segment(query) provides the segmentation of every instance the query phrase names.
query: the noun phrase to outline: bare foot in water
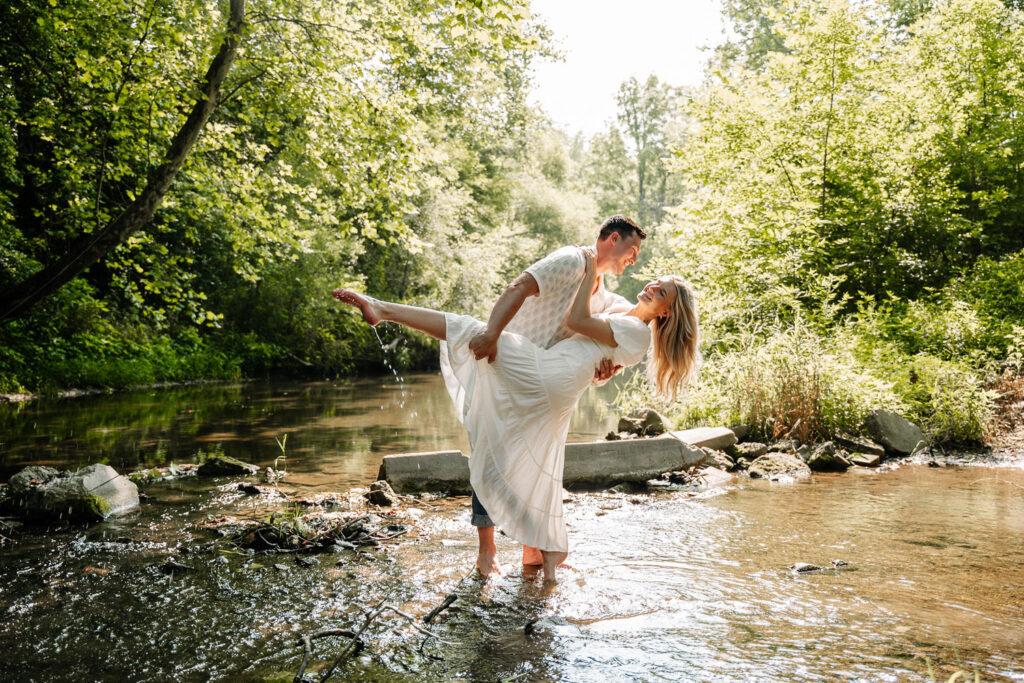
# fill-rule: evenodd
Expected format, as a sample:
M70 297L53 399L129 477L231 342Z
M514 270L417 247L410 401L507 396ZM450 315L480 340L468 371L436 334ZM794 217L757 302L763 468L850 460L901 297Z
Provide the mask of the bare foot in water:
M555 572L557 567L567 558L567 552L547 551L540 551L543 557L543 577L545 585L556 581Z
M541 551L534 547L523 545L523 559L522 561L524 568L532 568L538 571L543 565L543 556ZM572 566L565 561L567 553L557 565L561 567L572 568Z
M500 567L496 561L496 550L480 549L476 563L476 568L482 577L486 578L492 575L501 575Z
M341 302L355 307L359 309L365 322L374 327L382 319L376 308L377 301L370 297L353 292L349 290L339 288L332 291L332 295Z

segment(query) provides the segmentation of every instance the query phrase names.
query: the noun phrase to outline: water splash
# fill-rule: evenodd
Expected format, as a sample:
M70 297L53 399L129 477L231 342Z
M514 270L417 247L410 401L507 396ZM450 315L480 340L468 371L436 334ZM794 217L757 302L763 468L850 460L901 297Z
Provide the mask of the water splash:
M379 324L372 328L381 348L385 365L392 373L395 377L397 383L401 390L401 397L399 403L399 408L404 408L406 400L406 389L403 378L399 374L396 368L389 359L389 352L393 350L399 341L399 337L396 337L390 344L385 345L378 331ZM384 404L379 407L384 411Z

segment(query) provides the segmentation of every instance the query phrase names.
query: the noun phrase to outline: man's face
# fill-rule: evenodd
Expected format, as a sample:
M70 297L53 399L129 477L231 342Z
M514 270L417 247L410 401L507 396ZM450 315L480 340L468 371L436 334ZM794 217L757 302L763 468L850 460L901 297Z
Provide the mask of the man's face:
M607 259L609 265L608 272L612 272L620 276L626 267L635 264L643 241L639 234L633 233L627 238L623 238L617 233L612 233L608 238L610 244Z

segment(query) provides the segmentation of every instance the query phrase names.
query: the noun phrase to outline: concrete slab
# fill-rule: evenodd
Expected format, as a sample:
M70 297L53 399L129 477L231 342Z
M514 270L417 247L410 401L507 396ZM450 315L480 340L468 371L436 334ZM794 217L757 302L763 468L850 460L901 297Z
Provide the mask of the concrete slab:
M653 438L615 441L600 441L566 444L563 484L567 486L587 486L600 487L623 482L642 483L665 472L680 470L700 464L706 456L702 451L676 439Z
M469 459L459 450L450 451L428 452L390 455L383 458L378 477L387 481L396 492L405 494L429 491L443 491L453 494L469 494Z
M568 487L601 487L623 482L642 483L665 472L679 470L699 465L706 457L704 452L677 439L656 438L618 441L600 441L566 444L563 484ZM384 456L378 478L385 479L397 493L416 493L426 491L445 491L456 494L469 494L469 459L459 451L436 452L404 454Z
M703 427L667 432L659 438L674 438L693 446L704 447L718 450L722 450L737 443L737 437L733 431L724 427Z

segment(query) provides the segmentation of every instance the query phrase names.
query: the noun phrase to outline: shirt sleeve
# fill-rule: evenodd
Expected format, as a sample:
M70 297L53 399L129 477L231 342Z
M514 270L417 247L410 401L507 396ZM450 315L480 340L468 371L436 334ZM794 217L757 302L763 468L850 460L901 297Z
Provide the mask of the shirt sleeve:
M620 295L602 289L603 295L599 303L597 294L592 298L591 311L594 315L601 313L609 315L628 313L634 306L625 298ZM602 310L595 310L596 305L600 305Z
M584 257L578 248L569 246L562 248L529 266L525 271L533 276L538 284L540 296L546 296L550 293L560 291L567 287L571 287L574 294L580 283L585 265Z
M613 353L613 361L618 365L626 367L636 364L643 360L646 355L651 342L651 333L649 327L634 316L614 315L608 318L616 344Z

